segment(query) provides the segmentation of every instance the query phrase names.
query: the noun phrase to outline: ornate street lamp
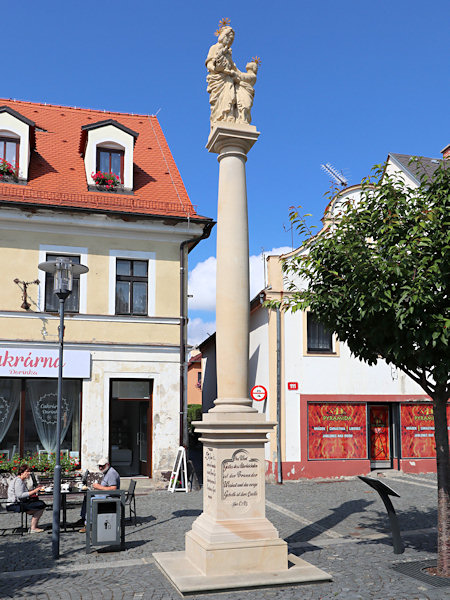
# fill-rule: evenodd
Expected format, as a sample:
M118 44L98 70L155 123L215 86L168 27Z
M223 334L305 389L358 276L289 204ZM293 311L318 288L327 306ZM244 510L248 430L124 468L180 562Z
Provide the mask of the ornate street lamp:
M53 494L54 492L53 513L52 538L52 550L54 559L59 558L60 537L61 473L61 451L60 453L62 387L63 371L63 349L64 327L64 307L66 298L71 294L73 283L73 276L88 272L88 267L80 264L73 264L69 258L65 257L57 257L55 261L47 261L39 264L38 268L43 271L53 274L54 278L53 291L59 299L59 314L60 318L59 333L59 357L57 402L56 437L56 450Z

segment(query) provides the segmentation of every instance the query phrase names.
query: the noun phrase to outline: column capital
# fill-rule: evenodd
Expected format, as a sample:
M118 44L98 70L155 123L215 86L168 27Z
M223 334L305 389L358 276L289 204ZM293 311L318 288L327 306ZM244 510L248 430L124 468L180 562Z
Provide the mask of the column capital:
M219 154L230 148L234 148L242 150L246 155L257 140L260 134L257 130L255 126L251 125L228 123L215 123L211 130L206 147L209 152Z

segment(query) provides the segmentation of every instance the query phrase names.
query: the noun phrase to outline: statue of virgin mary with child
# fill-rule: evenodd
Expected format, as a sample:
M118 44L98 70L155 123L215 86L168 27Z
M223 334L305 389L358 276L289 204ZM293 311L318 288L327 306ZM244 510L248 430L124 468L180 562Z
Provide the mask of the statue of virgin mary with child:
M246 65L246 72L241 72L233 62L231 46L234 40L234 31L230 25L228 19L222 19L217 32L218 40L209 50L205 65L208 71L207 80L207 90L210 95L211 117L211 125L216 122L242 123L251 124L251 112L254 96L254 84L256 83L258 67L260 60L256 57Z

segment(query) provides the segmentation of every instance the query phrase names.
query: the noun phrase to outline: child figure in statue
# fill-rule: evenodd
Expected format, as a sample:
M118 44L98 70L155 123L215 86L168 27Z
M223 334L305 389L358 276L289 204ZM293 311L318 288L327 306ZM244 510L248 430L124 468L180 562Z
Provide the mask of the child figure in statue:
M246 65L246 73L239 72L238 81L236 88L236 92L238 116L237 122L251 124L251 110L253 103L255 93L254 88L257 79L258 63L258 59L254 59Z

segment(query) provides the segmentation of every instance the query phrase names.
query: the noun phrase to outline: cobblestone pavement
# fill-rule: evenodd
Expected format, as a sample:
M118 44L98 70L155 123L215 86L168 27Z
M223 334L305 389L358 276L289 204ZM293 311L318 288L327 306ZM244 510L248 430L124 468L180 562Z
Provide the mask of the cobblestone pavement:
M393 500L399 518L406 551L401 555L393 555L386 511L377 493L357 478L292 482L279 486L271 484L266 485L267 515L289 545L290 552L325 570L333 576L333 582L298 586L247 590L190 596L194 598L226 600L300 599L309 600L353 599L396 600L450 600L450 587L438 588L391 570L394 563L429 559L436 557L436 480L434 475L403 475L385 471L383 480L401 495ZM61 557L57 562L52 559L50 533L19 536L11 529L18 520L15 514L0 514L0 598L75 599L179 599L180 595L154 564L152 552L184 549L184 535L202 509L202 492L170 494L166 491L153 491L137 498L138 526L126 524L126 551L98 551L85 555L85 537L76 530L61 533ZM50 527L52 516L48 510L41 520L42 525ZM76 521L79 516L79 509L70 509L69 520Z

